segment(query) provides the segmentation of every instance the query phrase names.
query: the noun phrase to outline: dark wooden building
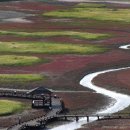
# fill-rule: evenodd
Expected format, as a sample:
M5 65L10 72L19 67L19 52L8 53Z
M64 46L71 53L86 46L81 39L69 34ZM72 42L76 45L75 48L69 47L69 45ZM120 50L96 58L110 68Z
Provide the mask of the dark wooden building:
M34 97L33 101L32 102L32 107L35 108L45 108L46 107L51 108L52 106L52 91L44 87L39 87L37 88L32 90L27 93L32 96L33 97ZM35 100L35 97L37 97L37 100Z

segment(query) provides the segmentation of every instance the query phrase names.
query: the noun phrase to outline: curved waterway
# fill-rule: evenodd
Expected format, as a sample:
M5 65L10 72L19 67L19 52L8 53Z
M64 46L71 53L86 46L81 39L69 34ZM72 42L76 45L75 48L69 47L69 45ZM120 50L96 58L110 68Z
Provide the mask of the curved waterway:
M122 49L130 49L130 44L126 45L123 45L118 48Z
M114 104L113 102L107 106L106 107L106 108L102 110L97 112L96 114L97 114L114 113L119 111L122 110L130 105L130 96L123 94L108 90L96 85L93 83L93 79L101 74L123 70L130 69L130 67L123 67L125 68L111 69L102 71L89 74L84 77L80 82L81 85L85 87L89 88L97 92L97 93L104 94L102 95L107 96L112 98L116 101L115 102ZM81 126L87 122L86 118L81 118L78 123L75 121L72 122L67 124L62 125L52 129L50 130L74 130L80 128L81 128ZM125 46L121 46L118 48L125 49L130 49L129 47L130 45L123 45ZM90 118L90 122L94 121L98 118L92 117Z

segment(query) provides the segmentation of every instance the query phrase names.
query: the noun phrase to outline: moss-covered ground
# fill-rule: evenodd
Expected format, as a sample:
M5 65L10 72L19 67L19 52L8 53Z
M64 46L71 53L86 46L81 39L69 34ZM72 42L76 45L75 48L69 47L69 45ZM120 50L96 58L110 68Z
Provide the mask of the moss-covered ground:
M0 30L0 35L9 35L13 36L26 37L44 37L42 38L46 37L44 38L49 37L56 37L54 36L58 37L62 36L66 36L79 39L94 40L98 40L103 39L111 36L108 34L92 33L85 32L71 31L53 31L47 32L49 31L43 32L27 32L11 31L4 31Z
M30 65L42 62L42 61L45 62L48 60L44 59L43 60L37 57L33 56L25 56L11 55L0 55L0 66L23 66Z
M94 54L104 52L107 50L105 47L103 47L96 45L92 45L82 44L78 45L78 44L65 43L61 43L45 42L0 42L0 52L5 53L34 53L51 54L82 54L80 55L85 54Z
M89 19L103 21L111 21L124 22L128 22L129 24L130 20L130 9L121 9L113 8L109 8L105 5L101 4L102 5L98 4L87 4L83 3L83 4L76 5L74 8L67 10L63 10L48 12L43 14L43 16L52 17L69 18L78 18Z
M10 115L15 113L20 112L23 110L24 110L25 106L26 108L25 104L22 103L17 101L5 100L0 100L0 116Z

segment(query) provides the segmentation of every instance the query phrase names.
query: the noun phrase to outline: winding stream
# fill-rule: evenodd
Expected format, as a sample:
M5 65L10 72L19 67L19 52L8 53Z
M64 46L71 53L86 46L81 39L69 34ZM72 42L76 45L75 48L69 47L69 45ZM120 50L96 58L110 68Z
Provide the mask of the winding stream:
M99 111L95 114L110 113L114 113L119 111L122 110L130 105L130 96L123 94L111 91L100 87L101 86L97 86L93 83L93 79L101 74L108 73L108 72L112 72L128 69L130 69L130 67L123 67L125 68L111 69L102 71L89 74L84 77L80 82L81 85L85 87L89 88L97 92L97 93L104 94L102 95L110 97L116 100L116 101L113 105L113 103L110 105L105 108L107 109L104 109L100 111ZM86 124L86 118L81 118L78 123L75 121L74 121L70 123L59 126L51 129L52 130L74 130L79 128L84 124ZM124 49L130 49L129 47L130 45L122 45L124 46L120 46L119 48ZM97 119L98 118L91 117L90 119L90 123L91 122Z
M122 49L130 49L130 44L126 45L123 45L118 48Z

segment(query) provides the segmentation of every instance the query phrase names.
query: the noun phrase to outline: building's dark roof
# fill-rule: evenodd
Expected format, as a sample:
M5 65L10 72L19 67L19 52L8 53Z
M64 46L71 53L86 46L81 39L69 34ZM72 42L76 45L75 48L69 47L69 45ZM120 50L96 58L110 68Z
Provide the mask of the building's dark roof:
M27 93L30 94L35 95L44 94L51 94L52 92L52 91L44 87L39 87L37 88L32 90Z

